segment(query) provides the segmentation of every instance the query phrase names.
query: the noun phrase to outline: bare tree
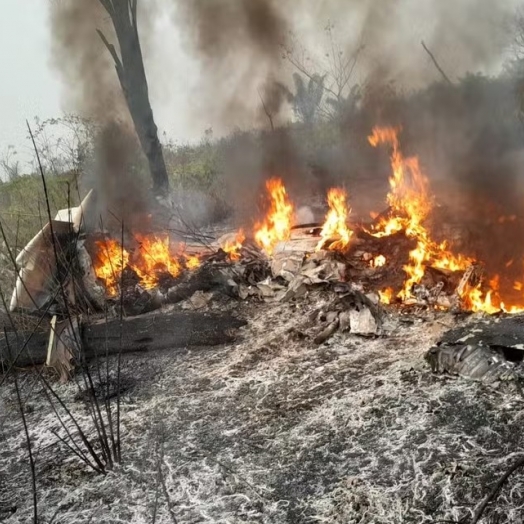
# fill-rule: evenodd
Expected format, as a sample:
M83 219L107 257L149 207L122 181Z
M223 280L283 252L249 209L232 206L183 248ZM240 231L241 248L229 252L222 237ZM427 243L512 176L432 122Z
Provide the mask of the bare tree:
M138 31L137 16L137 6L138 0L99 0L109 15L114 27L120 50L120 57L114 45L110 43L104 34L99 29L97 32L112 56L121 86L142 148L147 158L153 182L154 193L158 196L165 195L169 189L169 184L166 167L149 97L147 81Z
M41 121L38 117L34 121L33 133L45 171L50 174L79 173L84 166L87 159L92 155L96 133L98 132L98 126L91 120L70 114L68 114L60 118L53 118ZM37 166L32 164L32 172L36 171Z
M304 48L295 41L289 46L284 48L284 58L295 68L323 90L325 94L324 103L319 108L319 113L328 118L333 119L345 115L354 110L360 98L359 86L351 82L360 54L365 47L361 42L354 51L349 54L337 41L334 34L334 26L330 21L325 29L328 41L328 46L321 60L314 60Z
M20 176L20 162L16 159L17 153L13 145L9 145L4 153L0 159L0 167L6 176L8 181L12 181ZM1 176L0 179L1 182Z

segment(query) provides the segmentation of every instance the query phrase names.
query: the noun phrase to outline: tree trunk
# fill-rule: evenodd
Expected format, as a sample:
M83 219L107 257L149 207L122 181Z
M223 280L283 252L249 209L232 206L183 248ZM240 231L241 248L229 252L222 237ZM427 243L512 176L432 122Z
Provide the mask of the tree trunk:
M154 192L158 197L167 194L169 187L167 172L155 122L149 98L147 81L138 32L137 19L137 0L99 0L109 14L113 24L120 49L120 57L113 46L99 29L98 33L114 59L116 71L142 148L147 158L152 179Z
M135 352L146 352L165 349L178 349L192 347L209 347L234 342L237 329L245 325L245 321L232 316L228 313L209 313L194 311L179 312L179 310L167 313L147 314L123 319L123 339L120 341L120 320L114 320L82 323L80 328L83 357L88 360L98 356ZM49 332L7 332L0 334L0 374L7 369L16 360L17 367L24 367L44 364L46 360Z

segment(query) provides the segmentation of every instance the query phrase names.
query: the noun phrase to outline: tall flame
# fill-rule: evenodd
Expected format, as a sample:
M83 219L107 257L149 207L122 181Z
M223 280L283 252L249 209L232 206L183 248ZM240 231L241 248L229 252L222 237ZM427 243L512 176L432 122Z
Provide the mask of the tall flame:
M337 188L333 188L329 190L327 197L329 208L321 233L320 232L321 239L317 245L316 250L319 250L323 248L331 250L340 250L345 248L349 245L353 232L348 227L347 223L350 210L347 205L347 194L343 189ZM325 246L328 241L332 241L329 245Z
M450 252L445 242L437 243L432 240L424 222L432 210L433 204L429 191L429 181L422 172L417 157L403 157L399 143L398 134L401 129L389 127L381 128L376 126L368 139L371 145L375 147L381 144L388 144L392 149L390 158L391 162L392 174L389 180L390 190L387 196L387 201L390 207L390 216L382 219L371 233L378 237L387 236L399 231L404 230L407 236L414 238L417 242L415 249L410 252L410 262L404 268L407 278L402 289L399 294L400 299L410 298L413 285L420 283L424 275L426 266L430 263L437 268L454 270L465 269L473 262L470 258L461 255L457 256Z
M273 178L266 181L266 188L270 197L270 209L264 221L255 225L255 231L254 238L256 243L270 255L272 254L278 242L289 239L290 235L294 211L293 206L288 198L286 190L281 180L277 178Z
M103 281L108 295L113 296L117 295L123 269L128 265L129 259L129 254L118 242L111 239L107 239L94 242L98 249L93 264L96 276Z

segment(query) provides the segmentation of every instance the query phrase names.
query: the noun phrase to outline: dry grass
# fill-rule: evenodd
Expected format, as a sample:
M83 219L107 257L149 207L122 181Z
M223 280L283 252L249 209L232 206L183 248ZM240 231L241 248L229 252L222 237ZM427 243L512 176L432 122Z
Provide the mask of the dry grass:
M149 523L227 523L426 523L466 518L502 471L523 452L523 399L511 389L495 390L462 379L432 376L422 356L453 320L446 316L407 324L395 316L390 319L388 337L370 340L339 334L319 348L308 340L307 314L323 297L310 297L297 304L245 306L243 313L251 319L238 342L226 347L126 356L122 370L125 383L122 424L124 464L104 477L92 474L56 442L50 430L59 426L46 406L30 375L25 375L24 391L32 408L27 415L36 452L40 512L48 523L55 514L53 523ZM0 393L0 507L16 504L18 510L5 522L26 523L31 515L27 453L11 385L5 384ZM524 475L518 472L510 480L483 522L518 523L523 509ZM85 425L89 418L75 383L56 387Z

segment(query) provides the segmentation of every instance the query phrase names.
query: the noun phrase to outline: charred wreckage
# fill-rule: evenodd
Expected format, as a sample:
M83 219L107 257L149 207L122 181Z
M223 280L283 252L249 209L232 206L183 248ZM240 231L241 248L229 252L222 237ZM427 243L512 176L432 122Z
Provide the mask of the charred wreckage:
M327 211L324 222L301 224L295 220L295 207L279 177L266 181L267 215L251 229L240 229L211 240L207 237L175 238L167 232L128 230L124 222L117 233L104 227L95 215L97 194L91 190L78 207L59 211L54 220L47 224L16 257L18 276L9 307L11 312L24 311L40 317L41 329L27 335L6 327L0 339L0 354L3 367L45 364L55 368L65 381L72 372L77 359L126 351L144 351L161 348L220 344L234 339L234 331L247 322L230 306L237 301L290 302L317 293L319 306L310 311L308 332L300 335L320 345L338 331L368 337L388 336L388 318L394 315L405 318L451 312L465 319L462 325L446 334L438 345L428 349L426 358L434 371L452 373L492 383L518 378L524 349L524 300L520 300L524 283L514 278L509 289L501 275L486 275L481 261L461 252L458 243L434 239L429 225L434 206L428 182L415 157L403 157L399 142L400 129L376 127L368 138L372 146L389 148L391 165L390 190L387 196L387 210L366 223L353 224L346 189L334 187L327 192Z

